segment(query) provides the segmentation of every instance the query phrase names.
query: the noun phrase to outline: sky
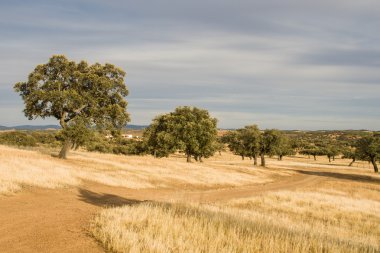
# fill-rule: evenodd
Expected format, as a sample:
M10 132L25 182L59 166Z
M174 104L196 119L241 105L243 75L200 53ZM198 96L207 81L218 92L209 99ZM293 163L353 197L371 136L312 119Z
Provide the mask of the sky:
M320 0L316 1L270 0L236 0L232 1L216 0L151 0L140 1L102 0L29 0L0 0L0 125L10 126L25 124L58 124L55 118L29 121L23 114L23 100L12 90L15 83L25 81L36 65L46 63L52 55L63 54L71 60L114 64L127 72L126 83L130 93L127 98L131 124L148 125L156 115L172 111L178 106L195 106L209 110L210 114L218 119L218 126L222 128L238 128L252 124L258 124L260 128L299 129L311 130L324 129L361 129L380 130L380 0Z

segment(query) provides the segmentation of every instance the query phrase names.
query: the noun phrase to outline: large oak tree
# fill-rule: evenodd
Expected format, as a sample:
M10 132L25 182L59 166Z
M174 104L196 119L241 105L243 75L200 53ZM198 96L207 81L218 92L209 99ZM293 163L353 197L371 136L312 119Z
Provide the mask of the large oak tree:
M39 65L30 73L26 82L20 82L14 85L15 91L19 93L24 101L25 105L24 113L29 119L53 117L57 119L61 125L64 139L63 147L59 155L60 158L66 158L68 152L73 144L83 142L84 137L89 133L91 128L114 130L124 127L129 120L129 115L126 110L127 106L127 102L124 98L129 94L124 81L125 76L125 72L111 64L107 64L103 65L98 63L91 65L84 61L78 63L68 60L64 55L55 55L50 58L48 63Z

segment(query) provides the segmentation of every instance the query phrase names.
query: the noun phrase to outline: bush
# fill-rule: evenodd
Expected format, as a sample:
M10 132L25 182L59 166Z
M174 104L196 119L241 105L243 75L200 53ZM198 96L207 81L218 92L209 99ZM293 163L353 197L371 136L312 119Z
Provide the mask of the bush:
M11 145L17 146L32 147L37 146L37 140L32 136L24 132L14 131L10 132L0 133L0 144Z
M101 135L102 134L97 134L91 141L86 144L86 149L89 151L94 151L104 153L108 153L128 155L141 155L146 153L146 149L144 143L141 141L126 139L120 137L112 139L108 139Z
M61 143L59 140L57 131L33 131L32 133L31 131L31 136L35 138L37 142L37 143L51 146L52 147L57 147L61 145Z

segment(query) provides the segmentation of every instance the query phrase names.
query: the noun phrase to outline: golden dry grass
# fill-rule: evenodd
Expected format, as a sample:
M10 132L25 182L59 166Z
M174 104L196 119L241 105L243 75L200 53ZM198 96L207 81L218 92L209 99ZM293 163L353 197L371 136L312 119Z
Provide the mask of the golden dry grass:
M219 161L210 160L203 163L187 163L182 155L169 158L156 159L150 156L128 156L83 152L72 152L67 160L61 160L50 156L46 151L40 152L33 150L24 150L0 145L0 194L9 194L20 190L23 185L27 185L54 188L79 185L84 180L92 181L112 186L117 186L136 189L147 188L167 188L200 189L239 186L248 184L270 182L276 173L267 171L261 168L254 168L247 160L244 164L237 160L227 167ZM233 156L225 154L224 159L234 160ZM292 173L284 171L282 175L289 175Z
M0 146L0 194L10 194L20 190L25 185L38 186L48 188L53 188L78 185L80 181L75 176L68 165L64 163L57 163L55 159L46 155L40 154L34 151L21 150L19 149L2 146Z
M281 162L270 160L271 167L286 167L295 170L300 170L312 167L323 179L319 185L307 186L293 191L282 190L248 198L205 204L193 204L184 199L181 203L158 203L152 202L120 207L104 209L94 219L91 226L92 235L112 252L343 252L380 252L380 177L369 170L362 170L361 166L351 168L346 166L348 160L338 160L330 164L324 157L316 162L303 158L288 158ZM344 177L347 173L350 177Z
M238 206L215 206L154 203L146 203L138 205L106 209L96 216L91 227L92 234L109 250L113 252L231 252L376 252L380 251L378 239L379 228L372 221L379 222L379 218L374 218L362 224L356 218L364 218L363 213L353 214L343 211L342 217L335 216L341 209L331 213L325 212L326 216L332 215L332 217L326 217L321 221L311 218L298 218L297 208L293 209L294 213L276 212L260 209L255 211L255 205L251 205L250 199L248 202L240 202ZM350 217L355 219L349 223L357 223L354 227L339 227L338 222L349 222ZM308 209L307 213L314 213L313 209ZM307 223L303 223L306 219Z

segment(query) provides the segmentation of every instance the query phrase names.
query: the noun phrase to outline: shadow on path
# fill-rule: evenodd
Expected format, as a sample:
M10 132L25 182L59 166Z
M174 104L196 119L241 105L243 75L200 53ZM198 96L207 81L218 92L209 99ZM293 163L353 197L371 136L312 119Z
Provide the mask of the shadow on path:
M143 202L143 201L133 199L129 199L121 197L116 195L104 193L98 193L94 192L84 189L79 189L79 196L78 194L79 200L80 200L87 203L98 206L113 206L132 205L137 204Z
M338 179L351 180L351 181L362 182L367 183L380 184L380 178L377 178L369 176L353 174L348 174L332 172L318 171L311 171L299 170L295 170L298 172L302 174L312 175L316 176L327 177Z

